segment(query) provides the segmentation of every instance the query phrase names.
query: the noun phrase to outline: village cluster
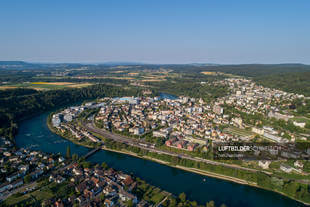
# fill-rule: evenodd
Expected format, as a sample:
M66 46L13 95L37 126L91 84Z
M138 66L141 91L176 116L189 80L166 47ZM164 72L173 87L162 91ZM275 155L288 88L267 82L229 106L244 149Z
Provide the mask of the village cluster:
M0 177L1 181L0 188L0 198L6 195L11 193L11 191L23 185L25 181L25 177L29 178L28 182L33 182L41 176L46 175L48 171L55 169L55 167L63 164L64 158L58 155L51 155L36 151L32 151L27 149L20 149L16 150L13 146L12 142L5 138L1 138L0 141L1 145L0 152Z
M105 169L98 165L90 168L84 168L75 163L68 166L62 171L56 174L52 174L48 177L50 182L54 182L61 183L67 180L69 183L68 185L75 189L75 194L61 200L61 199L56 200L52 199L46 202L47 205L64 206L72 206L77 203L80 206L104 206L108 207L113 206L125 206L128 201L138 207L144 207L149 206L149 203L144 200L138 201L137 197L133 192L137 186L137 182L129 175L125 174L120 171L116 171L111 168L109 169Z
M304 128L306 126L306 122L298 121L292 119L295 117L285 110L289 108L294 109L295 106L292 103L293 100L298 99L310 99L310 97L305 97L302 95L291 93L285 92L280 90L268 88L258 85L252 81L247 79L229 78L217 82L216 84L224 85L228 86L230 91L229 95L222 97L217 99L215 104L221 105L225 104L229 105L242 112L249 114L254 114L256 113L261 114L269 118L274 118L278 120L282 120L286 121L293 120L292 122L296 127ZM241 128L247 127L251 127L253 132L262 136L270 140L277 142L287 142L288 140L282 138L283 132L275 130L270 126L264 126L260 128L253 126L248 126L242 122L241 118L236 117L232 119L237 126ZM292 138L291 142L295 140L295 134L289 134Z
M70 123L73 119L77 117L80 113L87 109L92 109L99 108L105 104L103 103L96 104L92 102L90 102L80 106L74 106L67 108L62 111L58 113L53 114L51 120L52 126L58 130L63 133L67 131L69 131L79 142L83 139L90 140L88 141L95 142L101 142L101 141L87 131L78 126L72 125Z
M45 205L50 206L72 206L77 203L80 206L109 206L125 206L125 203L129 201L140 207L149 206L148 202L143 200L138 201L137 196L132 191L136 188L137 184L135 180L130 176L121 172L111 169L104 169L98 165L94 167L84 168L76 163L68 163L62 156L46 154L41 152L24 149L15 150L11 141L1 137L0 172L1 183L0 188L0 202L1 199L17 193L26 193L34 191L40 188L37 183L39 178L46 178L51 183L55 183L60 184L64 182L76 190L73 196L66 196L62 199L54 197L45 201ZM25 179L28 175L29 180ZM27 188L23 186L29 186Z

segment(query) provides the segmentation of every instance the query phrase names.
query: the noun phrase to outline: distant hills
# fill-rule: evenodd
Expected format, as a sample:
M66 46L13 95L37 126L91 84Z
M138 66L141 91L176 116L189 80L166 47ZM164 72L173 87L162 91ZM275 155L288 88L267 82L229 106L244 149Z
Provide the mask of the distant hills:
M116 62L90 63L85 64L81 63L36 63L21 61L0 61L0 69L25 70L30 69L34 70L55 69L67 69L88 66L89 69L95 68L100 69L100 66L104 67L107 66L135 66L140 65L156 69L159 67L166 66L176 71L192 72L209 71L216 71L234 74L236 75L253 76L271 74L277 73L300 72L306 72L310 71L310 65L306 65L297 63L273 64L235 64L227 65L211 63L201 63L179 64L150 64L138 62Z
M35 69L54 68L68 68L86 66L96 66L100 65L109 66L116 66L135 65L145 65L145 63L137 62L113 62L93 63L45 63L36 63L21 61L0 61L0 69Z
M29 63L22 61L0 61L0 65L22 65L29 64Z

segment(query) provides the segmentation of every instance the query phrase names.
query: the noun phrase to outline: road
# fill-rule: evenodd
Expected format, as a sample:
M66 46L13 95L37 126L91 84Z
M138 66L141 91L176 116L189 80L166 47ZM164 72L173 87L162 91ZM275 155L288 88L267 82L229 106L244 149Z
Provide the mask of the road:
M5 194L4 193L1 197L0 195L0 202L2 199L2 201L9 197L10 196L17 193L22 193L26 191L28 190L26 189L32 189L30 188L34 189L36 188L38 183L35 181L32 182L28 184L22 185L21 187L17 188L14 189ZM68 167L72 166L74 163L75 162L71 163L70 163L53 171L46 175L43 176L49 176L49 174L53 172L53 173L57 174L59 172L64 170Z
M172 152L160 149L155 149L151 147L143 146L141 146L141 144L145 145L149 145L151 143L148 143L142 140L139 140L131 138L117 134L112 133L108 131L100 129L95 126L94 127L94 123L88 123L84 125L85 128L91 132L94 132L106 138L111 139L115 141L123 143L143 149L153 152L161 154L164 154L177 157L194 161L203 162L207 164L218 165L220 165L226 167L254 172L259 172L260 170L253 169L240 166L237 165L224 163L211 160L207 160L202 158L194 157L184 154L179 154Z
M160 205L165 202L168 198L168 196L166 196L161 202L156 205L156 207L162 206Z
M37 182L33 182L25 185L22 185L21 187L14 189L5 194L1 196L0 197L0 201L3 200L4 200L10 196L17 193L22 193L26 191L27 189L34 188L32 189L36 188L37 184Z

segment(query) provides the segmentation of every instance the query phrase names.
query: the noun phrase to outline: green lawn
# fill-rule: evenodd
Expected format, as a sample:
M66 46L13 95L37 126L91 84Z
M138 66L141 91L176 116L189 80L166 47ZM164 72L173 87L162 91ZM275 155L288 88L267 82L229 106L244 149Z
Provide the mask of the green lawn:
M229 132L236 135L243 136L251 136L256 135L252 132L248 131L247 130L234 127L228 127L230 128L226 128L225 131Z
M295 118L291 118L290 120L300 122L310 122L310 119L306 117L293 117Z

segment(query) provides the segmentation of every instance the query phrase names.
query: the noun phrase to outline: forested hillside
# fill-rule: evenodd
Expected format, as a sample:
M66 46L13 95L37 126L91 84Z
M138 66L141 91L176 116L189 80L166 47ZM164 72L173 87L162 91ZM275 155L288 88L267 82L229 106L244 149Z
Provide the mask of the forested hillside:
M255 77L254 78L255 81L260 84L267 87L280 89L289 92L291 92L299 94L303 94L310 97L310 71L308 72L299 72L289 73L273 74Z
M65 105L72 104L78 101L100 97L111 96L113 97L129 95L137 95L139 90L132 88L128 89L124 89L120 87L106 85L102 84L98 84L87 88L75 89L53 90L43 92L26 89L12 89L8 90L0 91L0 136L5 136L13 138L17 131L18 127L18 122L25 119L40 113L46 111L50 110L56 107L60 107Z

